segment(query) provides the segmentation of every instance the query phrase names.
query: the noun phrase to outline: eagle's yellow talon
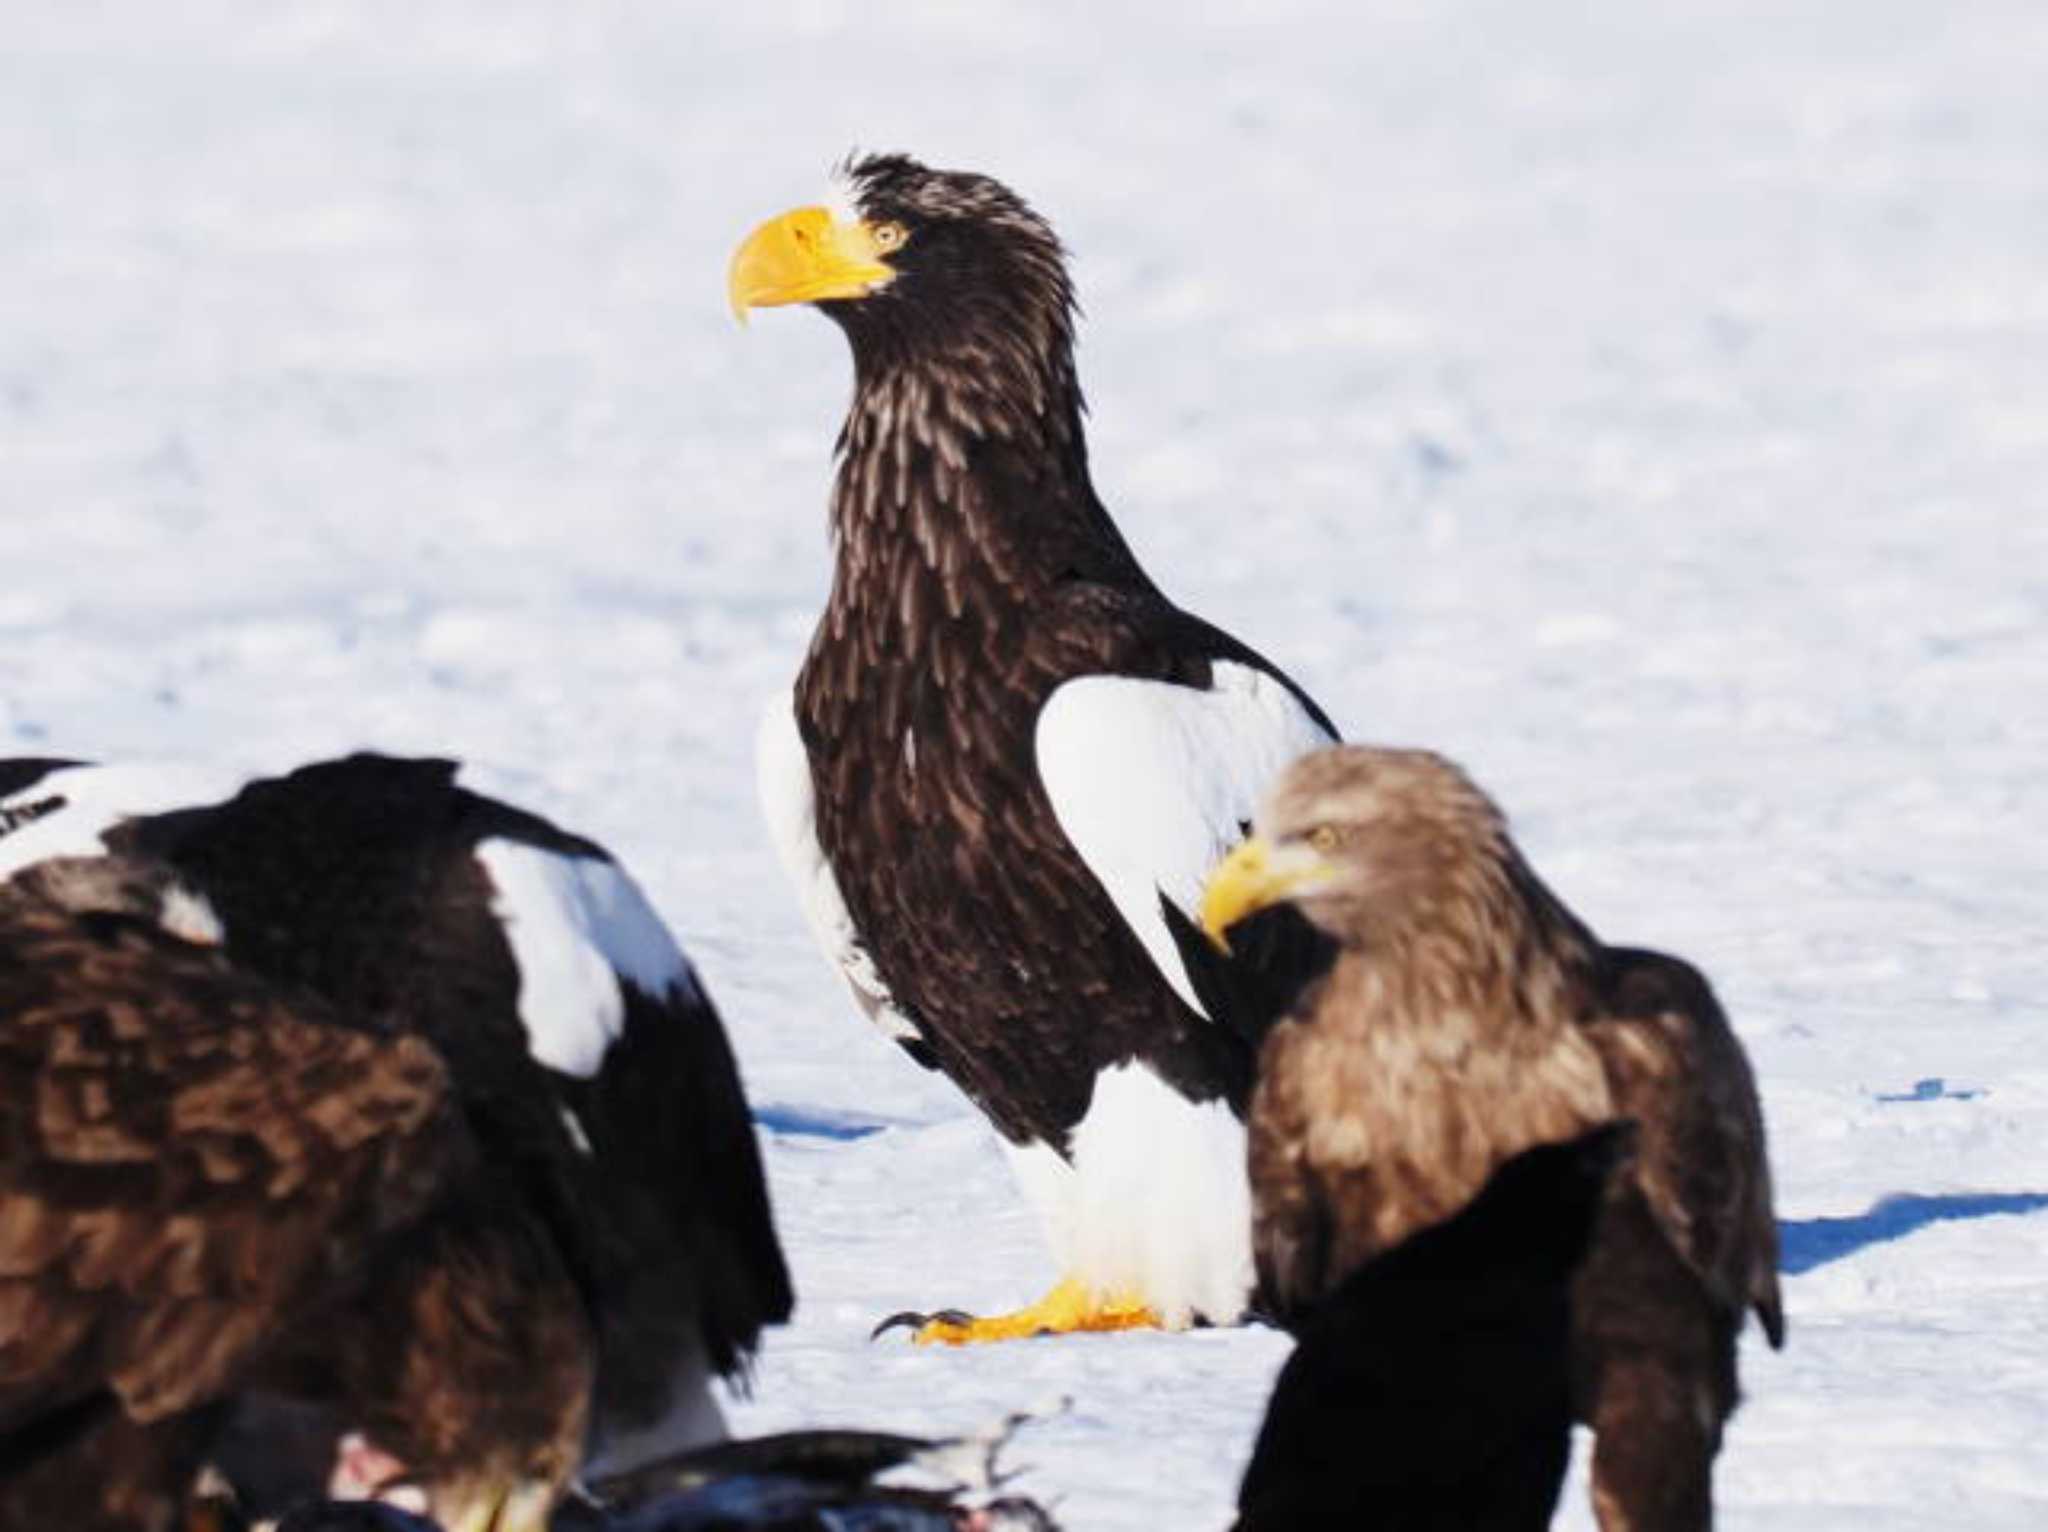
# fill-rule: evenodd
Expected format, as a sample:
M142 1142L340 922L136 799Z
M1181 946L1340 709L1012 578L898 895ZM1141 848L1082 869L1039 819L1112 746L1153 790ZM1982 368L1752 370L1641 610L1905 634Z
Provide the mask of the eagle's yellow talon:
M961 1345L1028 1338L1040 1335L1114 1331L1144 1328L1168 1328L1161 1315L1143 1302L1127 1295L1097 1293L1076 1279L1064 1279L1036 1303L1009 1313L968 1319L934 1318L917 1328L912 1338L917 1345Z

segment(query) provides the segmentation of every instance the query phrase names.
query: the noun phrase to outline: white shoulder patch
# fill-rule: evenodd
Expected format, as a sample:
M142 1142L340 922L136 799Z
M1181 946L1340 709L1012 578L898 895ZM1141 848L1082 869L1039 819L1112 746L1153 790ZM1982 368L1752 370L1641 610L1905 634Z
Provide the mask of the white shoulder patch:
M504 837L480 842L475 851L495 890L494 910L502 922L520 975L519 1010L534 1056L549 1067L583 1079L595 1074L624 1023L624 981L652 997L699 993L694 972L666 926L626 871L608 859L566 854Z
M1061 685L1042 708L1035 733L1039 774L1063 831L1182 999L1201 1011L1157 901L1162 893L1189 912L1197 908L1205 879L1218 860L1241 839L1264 788L1294 758L1334 739L1281 681L1247 665L1219 660L1208 689L1119 676L1084 676Z
M757 790L777 856L796 889L802 911L823 953L848 981L862 1010L893 1040L915 1040L921 1037L914 1025L901 1014L854 926L835 876L816 837L810 764L798 729L791 695L773 698L758 729L756 750Z
M29 786L0 799L0 881L33 864L55 857L92 857L106 854L105 833L126 820L223 802L235 796L250 778L232 771L190 763L156 762L66 767L54 770Z

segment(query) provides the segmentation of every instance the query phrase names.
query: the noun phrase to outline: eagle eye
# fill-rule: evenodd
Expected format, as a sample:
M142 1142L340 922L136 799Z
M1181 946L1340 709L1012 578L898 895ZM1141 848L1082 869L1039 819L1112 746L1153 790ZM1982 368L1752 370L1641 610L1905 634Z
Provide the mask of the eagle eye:
M1314 826L1307 834L1306 838L1311 847L1319 853L1327 854L1336 850L1342 841L1342 833L1337 827L1327 824Z
M889 253L901 247L907 241L907 232L900 223L892 221L877 225L872 231L872 238L875 248L882 253Z

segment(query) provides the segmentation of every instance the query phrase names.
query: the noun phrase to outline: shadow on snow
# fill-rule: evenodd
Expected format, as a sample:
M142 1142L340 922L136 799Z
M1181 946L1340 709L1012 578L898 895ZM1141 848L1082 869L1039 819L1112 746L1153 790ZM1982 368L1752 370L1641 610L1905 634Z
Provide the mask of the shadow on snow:
M1886 1196L1860 1215L1781 1221L1781 1271L1794 1276L1845 1257L1868 1246L1902 1238L1932 1223L2005 1215L2024 1214L2048 1209L2048 1193L1994 1193L1931 1195L1903 1193Z
M858 1140L881 1132L892 1124L887 1121L853 1112L824 1107L783 1104L765 1104L753 1109L753 1120L759 1127L778 1135L820 1138L843 1142Z

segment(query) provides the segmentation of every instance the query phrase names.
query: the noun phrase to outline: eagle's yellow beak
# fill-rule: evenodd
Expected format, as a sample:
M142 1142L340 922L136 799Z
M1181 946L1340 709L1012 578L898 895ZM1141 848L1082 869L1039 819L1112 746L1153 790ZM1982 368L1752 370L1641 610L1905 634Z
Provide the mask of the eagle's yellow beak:
M1300 891L1327 881L1334 871L1314 849L1302 842L1276 848L1263 837L1255 835L1242 842L1209 876L1200 912L1203 930L1221 951L1230 951L1224 934L1235 923Z
M896 272L884 262L873 231L865 222L837 220L829 209L815 206L796 209L764 222L748 236L735 253L729 273L729 296L736 317L743 322L752 308L865 296L892 280Z

